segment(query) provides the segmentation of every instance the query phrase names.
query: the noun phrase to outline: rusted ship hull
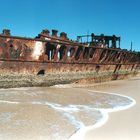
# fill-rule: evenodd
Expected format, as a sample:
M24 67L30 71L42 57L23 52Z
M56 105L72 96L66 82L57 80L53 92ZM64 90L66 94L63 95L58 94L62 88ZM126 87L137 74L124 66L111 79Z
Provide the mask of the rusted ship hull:
M92 80L92 82L99 82L111 80L120 78L124 78L130 75L136 74L139 72L140 60L140 55L138 52L134 52L120 49L121 48L111 47L111 48L93 44L89 46L89 45L71 41L68 39L65 33L61 33L59 38L57 35L57 31L54 30L52 36L49 36L48 30L45 30L34 39L21 37L11 36L8 30L4 30L0 37L0 79L1 83L0 87L8 87L31 86L43 86L63 83L67 83L79 81L85 79ZM107 36L105 41L107 41L111 38L113 41L114 37L113 38ZM96 38L97 41L97 35Z

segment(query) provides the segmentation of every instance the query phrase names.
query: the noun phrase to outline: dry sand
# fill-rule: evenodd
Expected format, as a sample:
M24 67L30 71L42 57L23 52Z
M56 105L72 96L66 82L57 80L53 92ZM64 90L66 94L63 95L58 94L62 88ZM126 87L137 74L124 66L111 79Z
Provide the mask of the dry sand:
M84 138L84 140L139 140L140 138L140 77L138 77L128 80L113 81L113 82L104 83L98 86L92 87L90 89L101 91L112 92L118 93L120 94L129 96L136 100L136 105L129 109L122 111L115 112L111 113L109 113L109 119L106 124L105 124L101 127L87 132Z

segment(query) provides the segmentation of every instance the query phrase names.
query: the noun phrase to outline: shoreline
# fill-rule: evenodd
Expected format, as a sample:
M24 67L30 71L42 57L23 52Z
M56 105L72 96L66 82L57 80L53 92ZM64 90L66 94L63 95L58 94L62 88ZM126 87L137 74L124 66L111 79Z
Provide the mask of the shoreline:
M108 140L113 140L111 139L118 140L139 140L140 138L139 131L140 129L138 125L140 121L139 117L140 115L138 115L140 103L139 102L139 97L140 97L139 93L140 87L139 89L140 77L138 76L130 79L111 82L109 82L110 86L106 87L108 86L103 87L99 86L95 87L96 89L100 89L100 91L109 92L114 92L121 95L132 97L136 102L135 106L134 104L130 109L123 110L125 111L110 112L109 115L110 116L108 121L101 127L94 129L95 128L89 130L85 132L85 136L81 138L83 139L81 140L92 140L93 138L97 140L103 140L101 139Z
M115 114L122 114L128 111L128 112L132 110L139 105L139 102L135 105L135 98L131 96L131 92L129 94L125 94L125 92L129 91L133 91L134 86L138 87L140 78L135 77L127 80L123 80L107 82L106 83L89 85L81 87L77 84L63 85L57 85L50 87L26 87L6 89L0 89L1 108L0 117L2 124L0 130L4 130L4 133L0 135L0 139L7 133L7 129L10 125L11 129L9 132L12 132L14 128L17 132L15 133L17 138L10 138L6 140L15 140L20 139L25 140L25 139L29 140L29 136L33 139L40 140L39 136L43 136L42 139L52 140L51 136L53 136L53 140L55 139L64 140L64 139L71 140L92 140L100 131L97 133L95 132L107 126L111 119L111 116ZM24 127L22 128L15 126L16 127L11 126L10 122L5 125L6 119L10 114L12 121L11 119L13 125L18 124L17 120L13 120L16 117L19 121L24 122L23 125ZM33 130L29 134L27 131L30 127L31 125ZM19 130L24 133L22 138L19 134ZM116 118L116 122L120 122L118 118ZM48 126L53 126L51 130ZM59 138L55 136L56 132ZM130 116L124 115L125 118ZM29 125L24 126L24 123L27 124ZM130 109L126 109L132 107L130 106L134 106ZM35 122L41 122L38 124ZM112 124L111 126L111 132L112 130ZM41 127L35 127L39 125ZM34 132L39 132L38 136L37 133ZM47 115L50 111L49 116ZM6 117L5 115L9 115Z
M126 104L128 105L121 105L117 104L117 106L111 106L114 108L109 108L111 107L104 109L106 108L99 108L91 107L84 105L79 105L81 106L75 105L70 104L69 106L63 106L60 104L53 103L49 102L46 102L42 103L38 101L29 102L28 104L37 105L45 105L49 106L53 109L59 111L63 111L68 113L70 111L75 112L77 109L77 112L80 108L82 109L83 107L83 109L88 107L89 110L93 111L95 110L100 113L102 117L98 120L96 122L94 125L88 125L86 126L84 125L79 128L79 130L76 130L74 134L72 134L68 140L77 140L75 139L83 140L83 138L85 135L85 133L89 131L100 127L106 123L108 121L109 115L110 112L114 112L127 109L135 105L135 100L127 96L123 96L119 94L104 92L90 90L86 90L87 93L90 92L90 94L96 93L97 94L104 94L118 97L122 98L127 98L128 101L129 99L129 103ZM22 104L21 102L9 101L4 100L0 100L0 103L13 104ZM75 123L78 124L78 121L75 117L74 121L71 117L73 117L70 115L69 121L75 124ZM80 124L84 123L82 121L80 122L79 120L79 124ZM19 88L20 89L13 89L16 90L23 90Z
M129 99L133 102L132 103L125 106L121 106L115 107L111 109L112 108L108 109L98 109L96 110L101 111L101 113L103 116L103 118L93 125L89 126L85 126L84 128L80 128L76 133L71 136L68 140L75 140L80 139L78 140L83 140L83 138L87 132L103 126L106 122L107 123L108 120L110 115L108 114L113 112L122 111L128 109L132 107L136 104L136 101L132 98L131 97L119 94L107 92L95 91L90 91L92 92L96 92L108 94L115 95L122 97L124 97Z

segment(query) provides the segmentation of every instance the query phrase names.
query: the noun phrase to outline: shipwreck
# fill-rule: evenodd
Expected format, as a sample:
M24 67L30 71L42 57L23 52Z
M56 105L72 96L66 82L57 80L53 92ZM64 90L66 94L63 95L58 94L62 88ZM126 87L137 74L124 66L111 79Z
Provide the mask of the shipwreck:
M9 29L4 29L0 36L0 87L8 87L31 86L47 86L55 84L67 83L74 82L82 81L82 80L94 82L99 82L125 78L131 75L135 75L139 73L140 65L140 53L131 50L129 51L125 49L120 49L120 37L112 36L107 36L103 34L99 35L92 34L90 35L77 36L77 41L70 40L65 32L61 32L58 37L58 30L53 30L50 36L50 31L46 29L44 30L34 38L30 38L17 36L12 36Z

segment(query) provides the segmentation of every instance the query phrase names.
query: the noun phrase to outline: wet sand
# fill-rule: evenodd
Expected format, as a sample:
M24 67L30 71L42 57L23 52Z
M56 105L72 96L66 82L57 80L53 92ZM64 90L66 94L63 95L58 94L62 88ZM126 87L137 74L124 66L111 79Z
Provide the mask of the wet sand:
M129 109L122 111L117 112L109 113L109 119L102 127L91 130L88 131L83 139L84 140L139 140L140 138L140 96L140 77L136 77L129 80L124 80L109 82L105 84L100 85L93 88L91 86L90 89L101 91L112 92L118 93L120 94L129 96L136 100L136 105Z
M65 140L70 139L76 134L78 134L78 130L82 130L78 138L79 140L84 138L85 128L89 126L99 126L107 121L108 114L106 110L118 110L121 108L125 109L130 106L134 105L134 100L128 97L118 95L114 94L109 94L100 92L96 92L96 90L106 92L104 91L112 92L133 97L137 100L136 96L140 95L134 89L139 91L139 87L140 79L138 78L129 80L112 82L94 85L80 85L67 85L61 85L50 87L17 88L9 89L0 89L0 140ZM115 122L118 126L119 130L123 129L125 132L132 125L133 130L135 127L138 128L138 123L130 124L138 120L138 122L140 117L138 113L139 107L137 102L137 105L127 110L120 111L121 115L120 116L119 112L113 113L109 113L109 121L104 125L102 127L91 130L86 133L85 140L104 139L108 136L113 140L116 133L121 138L122 131L118 133L116 124L114 128L115 131L114 134L112 133L114 120L113 119L110 125L111 129L104 128L110 132L108 134L103 131L99 131L108 125L111 119L115 118ZM135 131L128 134L139 132L139 128ZM137 114L139 118L136 118L136 114ZM103 137L103 134L107 135ZM127 133L122 133L125 135Z

